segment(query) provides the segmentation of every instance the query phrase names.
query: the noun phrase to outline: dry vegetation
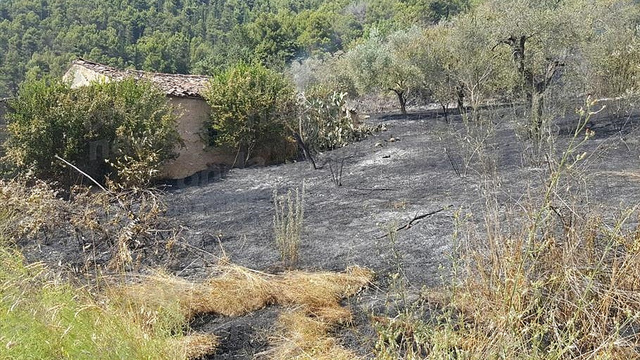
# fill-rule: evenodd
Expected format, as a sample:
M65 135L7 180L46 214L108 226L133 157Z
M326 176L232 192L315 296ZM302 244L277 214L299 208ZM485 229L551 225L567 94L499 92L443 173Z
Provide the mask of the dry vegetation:
M49 358L55 352L99 354L105 346L119 340L121 352L114 355L132 358L197 358L215 351L218 341L214 334L189 333L188 324L196 314L213 313L228 317L237 317L273 304L287 308L281 317L280 336L273 339L274 346L266 355L278 359L324 353L328 356L336 351L347 353L328 332L336 325L349 323L351 316L350 310L340 305L341 300L355 294L372 281L373 273L360 267L349 268L343 273L314 273L294 271L273 275L230 264L223 260L216 270L216 275L205 281L197 283L162 273L151 276L128 275L135 257L140 256L138 248L157 240L152 233L162 221L163 205L156 194L150 191L104 192L72 191L69 200L63 200L58 193L45 183L37 183L31 186L15 181L1 183L0 194L3 200L0 207L2 231L5 236L1 244L3 271L0 278L3 306L6 310L1 340L6 343L8 354L31 354L38 358ZM98 275L94 293L74 287L58 278L42 264L24 265L21 254L11 249L17 242L32 241L64 231L66 227L98 239L111 249L110 259L101 270L117 270L116 276ZM89 337L89 344L73 338L60 344L71 348L62 351L54 344L35 347L30 353L31 341L45 335L64 338L69 334L82 338ZM32 307L33 322L27 325L27 331L16 334L12 324L21 322ZM296 210L292 218L299 228L303 215ZM96 335L94 325L100 325L104 331ZM170 251L171 242L165 242L165 249ZM132 351L138 341L141 345L137 351Z
M579 111L581 117L565 149L557 156L551 151L541 155L547 160L546 178L543 186L526 193L510 206L500 207L491 186L498 180L495 173L482 173L486 178L482 195L487 205L479 229L473 215L462 212L457 212L452 257L451 275L443 287L423 290L419 306L408 309L395 318L374 317L378 337L375 349L377 358L384 359L460 358L469 359L627 359L640 357L640 225L638 208L622 209L616 214L603 214L591 210L592 204L586 203L582 185L585 177L579 165L587 156L581 146L594 135L587 125L595 112L589 109L597 107L595 101L587 100L586 108Z
M304 214L304 183L301 191L296 188L294 197L293 191L289 190L286 195L279 195L275 189L273 195L273 200L275 208L274 223L274 229L276 245L280 253L283 263L289 268L294 268L299 260L299 252Z
M446 288L426 290L423 295L424 305L439 315L428 320L420 319L420 312L404 314L394 319L376 318L379 337L376 350L379 358L443 358L458 357L476 359L494 358L523 359L620 359L637 358L640 335L638 331L640 316L640 261L640 228L625 225L639 215L638 210L624 212L617 223L609 224L598 218L587 218L559 231L554 231L552 225L564 226L553 220L547 229L538 229L534 241L529 241L534 224L529 224L519 233L493 233L488 239L472 237L465 239L454 278Z
M186 319L202 313L212 313L230 317L241 316L270 305L279 305L290 309L284 311L279 320L280 334L273 339L274 347L265 354L274 359L312 358L334 357L338 354L345 354L344 358L354 358L355 355L340 346L337 340L330 336L329 332L335 325L349 323L351 319L351 311L340 304L342 299L354 295L373 280L373 274L368 270L357 267L350 268L342 273L313 273L298 271L292 271L277 275L267 274L235 265L223 264L218 267L219 274L203 282L195 283L172 276L160 274L153 276L145 277L135 284L113 287L110 297L126 299L127 307L138 309L136 323L153 324L159 321L157 309L178 304L180 311Z
M80 270L94 269L97 261L101 266L107 264L110 270L125 270L139 267L144 257L153 254L161 256L159 249L168 250L178 241L177 232L164 216L166 207L157 191L137 189L122 191L107 190L96 192L84 187L75 187L64 193L50 184L38 181L32 184L19 180L5 181L0 179L0 212L8 215L3 224L5 238L16 244L36 244L53 239L77 240L78 250L85 259L84 269L75 269ZM96 254L105 254L100 259L96 259Z

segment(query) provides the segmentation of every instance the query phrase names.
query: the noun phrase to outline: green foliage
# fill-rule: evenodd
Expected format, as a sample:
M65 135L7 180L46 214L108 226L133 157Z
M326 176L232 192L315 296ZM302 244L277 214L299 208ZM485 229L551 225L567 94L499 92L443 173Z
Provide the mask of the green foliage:
M282 161L291 156L295 149L290 138L290 129L295 122L296 112L295 94L291 83L282 75L259 64L250 65L241 63L213 77L206 93L207 100L211 107L211 127L216 136L214 140L216 145L223 146L243 154L247 161L257 154L269 162Z
M416 27L406 30L397 31L384 38L375 28L370 34L368 39L354 47L347 55L347 62L350 73L356 86L361 94L379 91L392 91L397 95L402 113L406 113L406 104L412 92L424 86L419 61L425 48L419 46L422 36L422 30Z
M24 171L31 171L36 178L58 180L66 184L74 183L79 174L64 167L54 156L58 155L81 169L99 181L109 177L125 186L145 186L157 176L161 165L164 161L175 157L174 149L181 141L175 125L176 117L163 94L149 83L130 79L117 82L98 84L73 90L59 81L44 79L27 82L21 88L19 97L9 103L10 109L7 128L10 136L5 145L9 159Z
M21 82L30 74L37 77L46 74L61 76L72 58L80 57L118 67L130 67L152 71L178 73L213 73L241 61L259 61L266 65L280 68L297 57L344 50L368 28L375 26L394 30L406 27L408 18L414 18L421 10L402 0L372 0L355 2L346 0L252 0L193 0L171 1L143 0L7 0L0 3L0 98L15 95ZM402 16L411 11L414 15Z
M299 128L302 132L301 136L310 150L316 152L335 149L346 145L349 143L360 140L367 135L368 130L365 126L358 124L354 113L349 110L346 103L346 93L339 93L333 92L328 94L320 90L314 92L300 97L300 103L301 111Z
M400 8L397 15L398 21L402 21L414 24L427 25L439 22L439 21L448 19L466 10L470 7L470 0L406 0L399 1L397 7Z
M255 59L261 63L270 67L277 68L282 68L299 54L299 50L300 46L297 41L298 31L293 13L268 14L268 13L260 14L257 19L248 26L251 42L250 47L253 51Z
M52 275L40 264L27 265L19 252L0 244L0 343L0 359L82 359L89 358L112 359L184 359L184 350L176 345L178 337L172 336L172 332L183 325L184 317L177 322L156 323L156 327L151 332L141 323L133 322L135 310L119 308L110 303L100 304L85 291L75 289L60 279ZM168 309L160 310L168 314Z

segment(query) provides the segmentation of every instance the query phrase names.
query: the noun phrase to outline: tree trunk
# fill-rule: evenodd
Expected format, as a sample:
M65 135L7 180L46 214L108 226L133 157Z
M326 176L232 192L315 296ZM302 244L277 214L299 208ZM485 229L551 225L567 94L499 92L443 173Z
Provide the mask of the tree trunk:
M318 169L314 159L311 152L307 146L298 132L293 131L293 135L297 142L299 146L302 150L305 157L307 159L311 162L314 169L314 171Z
M442 107L445 118L446 123L449 123L448 112L448 108L446 104L441 104L441 108Z
M403 115L407 115L406 106L407 100L405 91L404 90L390 89L391 91L395 92L398 98L400 104L401 112Z
M530 135L532 139L539 142L542 138L543 116L544 96L544 92L539 92L535 91L532 95L530 101L531 116L530 119Z
M465 96L464 89L464 85L457 85L455 88L457 102L457 106L459 114L463 114L464 110L465 112L464 101Z
M532 138L537 141L541 140L542 136L544 97L546 90L560 67L565 65L558 61L550 60L545 73L539 76L535 76L532 69L526 67L525 62L525 45L530 36L524 36L517 37L512 36L500 42L510 46L512 52L513 60L518 72L522 77L522 89L524 93L531 112L529 133Z

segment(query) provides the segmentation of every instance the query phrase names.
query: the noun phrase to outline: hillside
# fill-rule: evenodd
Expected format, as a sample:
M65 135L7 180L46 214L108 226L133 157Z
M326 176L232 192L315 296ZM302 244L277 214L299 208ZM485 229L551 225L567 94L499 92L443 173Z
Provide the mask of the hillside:
M261 0L249 1L227 0L166 0L88 0L7 0L0 4L0 98L14 95L23 80L48 74L60 77L74 58L81 57L110 65L158 72L208 74L242 60L248 62L255 60L280 69L295 59L346 49L355 40L363 36L373 26L394 29L419 21L429 23L454 14L467 6L467 2L429 1L372 0L364 1L330 0Z
M464 258L469 246L484 249L498 230L506 236L521 234L537 206L544 206L543 194L550 178L561 176L561 185L555 188L551 208L578 224L597 217L609 224L628 210L634 212L640 199L637 189L638 135L638 114L633 114L623 126L611 121L610 113L603 111L589 120L595 136L574 149L572 134L580 122L576 116L558 119L553 148L547 150L546 161L540 162L526 155L531 150L527 141L521 141L511 119L518 116L517 108L491 109L498 115L495 123L478 132L467 130L458 115L448 124L438 112L417 112L407 117L399 114L378 114L370 122L384 125L386 130L363 141L323 155L318 160L322 168L315 171L307 161L264 168L235 169L210 183L168 190L162 199L167 202L170 227L179 230L170 251L153 255L155 251L152 243L131 249L142 266L161 267L188 279L203 279L215 273L221 260L271 273L283 271L274 238L273 221L273 191L304 187L304 217L299 266L304 270L339 271L349 266L364 266L376 272L375 286L349 301L355 317L353 324L336 329L341 344L368 358L374 352L372 342L380 330L374 330L376 316L395 316L404 311L429 319L429 312L422 307L427 299L425 289L437 289L454 281L452 262ZM269 307L244 317L230 318L213 315L198 317L192 325L196 329L220 336L220 349L211 359L250 358L272 346L270 335L280 311ZM42 243L23 243L23 249L30 260L45 260L54 267L61 264L76 271L107 263L110 257L103 246L60 238ZM564 239L562 221L548 208L549 217L543 221L541 240L548 236ZM587 155L571 169L555 168L566 150ZM344 162L340 187L330 175ZM624 224L625 229L636 229L637 222L634 214Z
M523 359L640 359L640 174L640 6L637 0L104 0L0 0L0 98L7 95L6 135L0 167L0 358L211 359ZM201 91L178 101L152 83L144 75L72 88L60 76L77 56L117 67L169 73L199 73ZM192 176L166 179L166 165L176 162L188 136L197 150L225 152L225 161L205 160Z

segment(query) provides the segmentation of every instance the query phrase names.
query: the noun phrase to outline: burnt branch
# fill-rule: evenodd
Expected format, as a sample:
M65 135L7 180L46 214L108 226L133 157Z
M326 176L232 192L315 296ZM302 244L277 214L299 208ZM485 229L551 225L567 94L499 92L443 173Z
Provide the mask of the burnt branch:
M413 218L406 224L394 230L396 232L403 230L407 230L409 229L419 221L423 219L434 215L447 210L451 208L452 206L453 205L449 205L428 213L417 215ZM387 237L390 234L388 233L377 238L380 239Z

